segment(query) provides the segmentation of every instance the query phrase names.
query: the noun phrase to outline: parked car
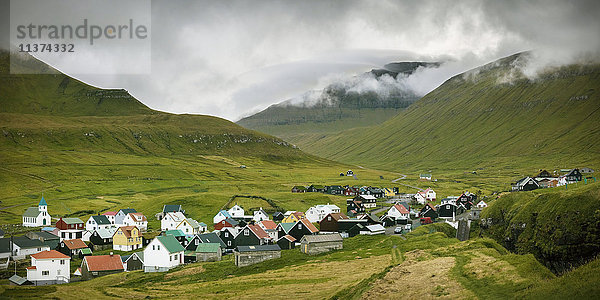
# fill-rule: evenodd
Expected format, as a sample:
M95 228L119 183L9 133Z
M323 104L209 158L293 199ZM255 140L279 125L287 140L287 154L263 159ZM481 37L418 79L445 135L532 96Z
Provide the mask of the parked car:
M401 234L403 230L403 227L401 226L399 226L395 228L394 231L395 234Z
M420 223L423 225L428 224L432 224L433 222L431 218L432 217L424 217L420 219Z

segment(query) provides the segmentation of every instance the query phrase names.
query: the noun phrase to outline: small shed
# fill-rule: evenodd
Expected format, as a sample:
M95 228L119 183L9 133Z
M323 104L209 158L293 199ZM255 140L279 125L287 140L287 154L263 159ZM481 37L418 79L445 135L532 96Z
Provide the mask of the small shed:
M197 247L195 251L196 261L201 262L220 261L222 256L221 244L217 243L200 243Z
M365 235L374 235L385 234L385 228L380 224L377 224L373 225L367 225L361 232L360 230L360 234Z
M283 250L287 250L295 248L295 244L296 240L295 238L289 235L284 235L284 236L280 238L277 242L277 245Z
M143 251L139 251L132 254L127 257L124 261L124 267L126 271L142 270L143 268L144 259L144 255Z
M343 249L343 241L342 237L339 233L330 234L308 235L303 236L301 240L301 251L307 254L312 255L335 250Z
M267 260L279 258L281 257L281 248L277 245L255 245L251 246L237 246L235 254L235 266L242 267L262 262Z

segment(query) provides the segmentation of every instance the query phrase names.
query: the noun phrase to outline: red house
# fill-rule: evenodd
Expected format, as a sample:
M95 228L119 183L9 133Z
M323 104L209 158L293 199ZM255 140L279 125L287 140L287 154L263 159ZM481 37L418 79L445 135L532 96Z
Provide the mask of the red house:
M85 225L83 221L81 219L77 218L62 218L62 216L58 222L57 220L55 227L61 230L83 230L85 229Z
M347 216L341 213L330 213L321 220L319 224L320 224L320 231L323 232L337 232L339 231L338 220L343 219L349 219Z
M344 195L347 196L355 196L359 194L359 188L357 187L347 187L344 191Z
M220 230L224 228L225 227L235 227L240 223L235 220L231 218L228 218L226 219L214 224L214 229L216 230Z

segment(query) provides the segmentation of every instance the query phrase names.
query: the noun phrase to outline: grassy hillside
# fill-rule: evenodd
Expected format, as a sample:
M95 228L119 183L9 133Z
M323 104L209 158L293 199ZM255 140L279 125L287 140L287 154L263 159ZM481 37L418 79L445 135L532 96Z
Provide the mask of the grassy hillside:
M273 105L262 111L253 115L242 119L237 122L241 126L274 135L303 148L310 146L304 141L321 138L353 128L377 125L389 119L418 99L413 92L402 88L395 84L391 84L399 75L404 76L412 74L419 68L436 68L440 63L412 62L401 62L386 64L383 69L374 69L367 73L357 76L350 80L332 83L321 91L306 93L303 97L310 99L296 104L291 100ZM386 91L378 93L364 89L364 85L375 85Z
M600 65L570 66L548 70L538 78L533 80L522 77L514 67L526 58L524 54L517 54L454 77L391 119L378 126L348 130L336 135L304 141L305 151L328 158L391 170L438 171L458 170L465 171L486 168L481 172L506 173L512 181L522 175L542 169L555 169L581 166L600 167L600 145L596 142L600 137ZM517 169L517 174L509 175Z
M483 224L482 229L485 235L492 237L508 249L520 254L531 253L548 267L557 272L563 272L574 266L578 266L595 258L600 252L600 182L586 184L582 182L567 188L559 188L507 194L494 201L482 213Z

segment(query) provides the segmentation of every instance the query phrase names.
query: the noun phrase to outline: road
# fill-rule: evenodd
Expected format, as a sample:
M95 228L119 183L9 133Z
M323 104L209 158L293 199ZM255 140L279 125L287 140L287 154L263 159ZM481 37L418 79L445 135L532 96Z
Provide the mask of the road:
M395 179L390 182L395 183L405 186L415 189L416 189L420 191L424 191L423 189L418 187L402 183L397 182L404 179L408 176L403 174L397 173L395 174L397 174L401 176L401 177Z

